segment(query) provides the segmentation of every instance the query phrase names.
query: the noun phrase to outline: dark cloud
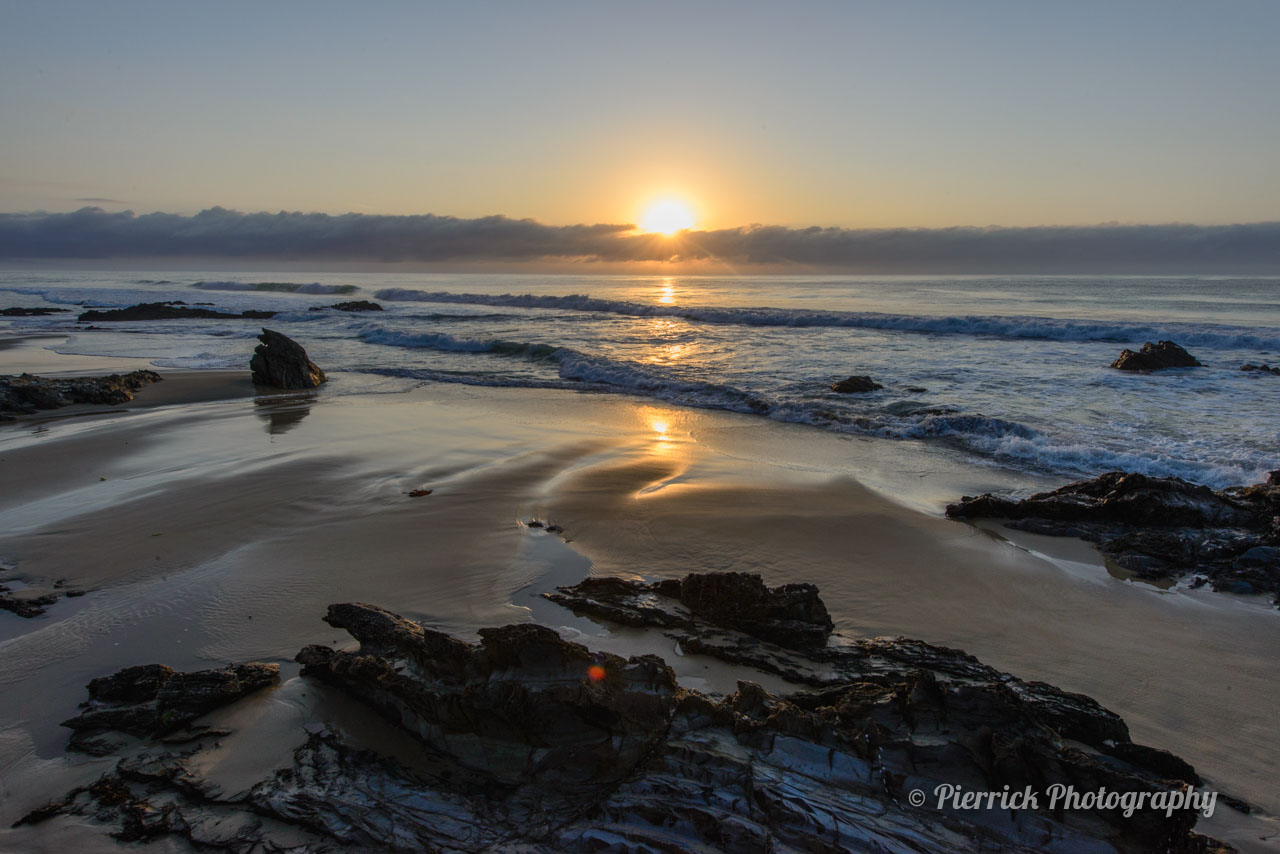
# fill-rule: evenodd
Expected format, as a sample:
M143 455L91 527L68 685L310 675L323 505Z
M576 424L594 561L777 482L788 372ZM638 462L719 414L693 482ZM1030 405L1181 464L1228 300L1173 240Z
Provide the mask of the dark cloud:
M196 215L109 213L97 207L71 213L0 214L0 257L36 259L182 257L256 258L282 260L424 262L519 262L579 260L624 263L650 261L717 261L732 265L809 268L873 272L1280 272L1280 222L1211 226L1181 225L1104 225L1084 227L967 227L936 229L856 229L759 226L682 233L673 237L635 233L632 226L619 224L556 226L498 216L469 219L430 215L412 216L242 213L214 207Z

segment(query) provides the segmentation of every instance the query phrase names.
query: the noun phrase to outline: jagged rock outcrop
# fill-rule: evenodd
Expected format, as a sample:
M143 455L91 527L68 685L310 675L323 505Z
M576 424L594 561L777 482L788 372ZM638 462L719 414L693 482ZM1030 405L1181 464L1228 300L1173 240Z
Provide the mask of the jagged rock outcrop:
M308 357L305 349L295 341L278 332L264 328L258 337L261 342L255 349L255 353L250 362L254 383L288 389L303 389L314 388L327 381L325 373Z
M44 316L60 313L65 313L70 311L69 309L48 307L9 307L11 308L0 309L0 316L11 317Z
M1191 575L1219 590L1242 593L1264 593L1275 596L1280 605L1280 486L1273 475L1266 483L1217 491L1176 478L1158 478L1135 473L1112 472L1020 500L985 494L947 506L947 516L966 519L992 518L1009 520L1009 527L1034 533L1082 538L1093 542L1121 566L1146 579L1176 579Z
M384 308L378 303L366 300L356 300L337 303L326 308L347 312L384 311ZM317 306L309 309L309 311L323 311L326 307L321 307Z
M290 766L242 793L224 794L197 777L183 759L150 753L122 759L114 771L23 818L29 824L69 811L117 824L119 838L142 841L176 834L199 847L246 853L303 844L324 851L654 852L663 851L895 852L995 850L1017 852L1204 852L1224 849L1193 832L1196 809L1140 806L1127 818L1119 808L1090 810L1051 804L1051 785L1168 797L1200 782L1193 768L1170 753L1132 743L1123 720L1088 698L1005 675L961 652L903 639L873 639L798 650L707 622L679 598L684 586L706 593L716 587L689 578L660 586L600 578L557 592L574 610L664 631L686 648L778 672L792 670L814 689L779 695L745 680L726 698L683 689L660 658L595 653L535 624L481 630L479 643L467 643L368 604L331 605L326 620L361 641L355 652L310 645L298 654L305 676L339 687L421 741L428 751L409 768L394 759L352 749L326 727L310 727ZM93 690L98 696L129 704L160 693L164 671L139 667ZM965 809L939 802L938 785L978 791L1030 793L1028 809Z
M874 381L870 376L862 375L854 375L833 384L831 390L838 393L864 393L883 389L884 386Z
M73 730L71 747L98 754L111 750L112 741L102 738L103 734L117 732L145 738L156 738L185 727L200 716L265 687L278 684L279 665L255 662L211 670L180 673L160 663L126 668L113 675L94 679L87 685L90 699L82 704L83 712L61 724Z
M1174 342L1161 340L1155 343L1146 342L1138 353L1125 348L1118 358L1111 364L1112 368L1128 371L1153 371L1174 368L1204 366L1198 360Z
M114 405L132 400L134 391L144 386L161 381L162 377L154 371L139 370L124 374L113 374L99 377L45 378L26 373L16 376L0 376L0 416L32 413L79 403L88 403Z
M549 599L569 606L582 597L593 597L596 602L628 601L628 611L602 615L617 622L633 625L658 625L670 627L689 627L698 620L764 639L788 648L807 649L824 646L834 626L816 587L810 584L789 584L769 589L758 574L738 573L702 573L686 575L683 579L658 581L651 584L609 577L589 578L573 588L565 588L548 594ZM638 603L656 595L669 597L681 606L628 612Z
M248 310L238 314L211 310L202 308L191 308L171 302L157 302L140 304L121 309L105 310L89 310L79 315L77 319L82 322L97 321L139 321L185 319L268 319L275 316L276 312L270 311Z

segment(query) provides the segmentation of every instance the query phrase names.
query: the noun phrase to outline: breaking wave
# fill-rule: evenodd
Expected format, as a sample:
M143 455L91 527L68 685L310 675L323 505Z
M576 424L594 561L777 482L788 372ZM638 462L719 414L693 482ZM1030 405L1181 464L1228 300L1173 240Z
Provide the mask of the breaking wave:
M977 315L943 316L769 308L729 308L673 306L600 299L581 294L562 296L436 292L391 288L377 291L374 297L386 301L447 303L607 313L635 317L673 317L704 323L766 327L839 327L943 335L962 335L1062 341L1106 341L1132 343L1171 338L1186 346L1280 349L1280 329L1179 322L1152 324L1117 321L1107 322L1034 316L997 316Z
M807 397L772 397L723 384L681 376L661 366L585 353L573 348L534 343L460 338L447 334L407 333L377 328L360 334L364 342L404 348L516 358L554 366L555 376L514 376L498 371L364 368L371 373L429 381L486 386L557 389L637 395L686 406L763 416L782 422L805 424L833 432L891 439L937 439L994 462L1034 470L1075 475L1091 475L1111 470L1127 470L1155 476L1176 476L1217 487L1257 481L1265 476L1269 461L1246 454L1188 459L1175 448L1155 444L1144 450L1109 448L1103 436L1092 442L1040 430L1013 420L944 408L925 408L904 412L890 411L867 399L852 403L848 398L818 392Z

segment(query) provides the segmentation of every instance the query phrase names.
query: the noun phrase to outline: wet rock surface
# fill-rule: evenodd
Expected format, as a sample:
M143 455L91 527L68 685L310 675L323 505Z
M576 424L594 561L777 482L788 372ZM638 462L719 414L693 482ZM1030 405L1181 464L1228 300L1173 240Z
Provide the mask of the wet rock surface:
M144 738L159 738L186 727L198 717L261 689L278 683L279 665L257 662L210 670L180 673L160 663L126 668L110 676L93 679L88 685L90 699L82 704L83 712L61 724L73 730L70 747L98 755L110 751L111 739L103 737L110 733L121 733Z
M1267 483L1215 491L1177 478L1158 478L1134 473L1112 472L1020 500L992 495L966 497L946 509L949 517L967 519L990 518L1007 520L1010 528L1040 534L1078 537L1094 543L1120 566L1147 580L1176 580L1191 576L1219 591L1271 594L1280 605L1280 487L1274 473Z
M121 759L114 771L23 818L33 824L63 813L89 815L115 827L118 838L142 841L175 834L202 848L240 852L280 850L302 845L309 851L662 852L671 851L1007 851L1192 852L1218 849L1193 832L1194 810L1145 809L1132 813L1047 808L1020 810L960 810L917 801L910 793L948 783L982 791L1044 791L1056 782L1085 791L1172 792L1198 782L1194 769L1170 753L1132 743L1123 720L1090 699L1001 673L958 651L902 639L867 639L797 650L700 619L679 596L688 578L663 585L597 578L556 592L577 612L662 631L686 648L778 672L791 670L812 689L777 695L744 680L729 697L715 697L682 688L661 658L594 653L534 623L481 630L478 644L462 641L369 604L332 605L325 620L360 640L358 651L311 645L297 654L305 676L338 687L420 741L428 758L409 767L393 758L354 749L326 726L308 726L290 766L240 793L224 793L195 776L183 757L153 751ZM96 702L131 706L161 695L176 675L155 667L130 669L90 688ZM691 591L721 589L704 575Z
M1127 349L1123 350L1118 358L1111 364L1112 368L1128 371L1154 371L1172 368L1193 367L1204 366L1183 348L1172 341L1160 341L1155 343L1146 342L1138 352Z
M301 389L314 388L327 381L326 374L308 356L305 349L295 341L276 331L264 328L258 337L260 341L250 362L253 380L257 384L288 389Z
M860 375L854 375L833 384L830 389L835 392L844 394L855 393L865 393L883 389L884 386L874 381L870 376Z
M626 601L629 607L611 614L598 612L600 616L628 625L651 625L689 627L700 621L773 642L781 646L802 650L824 646L833 629L833 623L813 584L791 584L769 589L758 574L743 573L692 573L679 580L665 580L649 584L610 577L590 578L573 588L562 588L547 595L553 602L575 608L588 596L599 603ZM632 611L636 605L655 596L664 596L677 602L682 607Z
M69 309L48 307L11 307L0 309L0 316L9 317L46 316L61 313L65 313L70 311Z
M203 308L192 308L173 302L141 303L124 309L101 310L89 310L79 315L77 319L82 322L94 321L98 322L109 321L116 322L185 319L268 319L275 316L276 312L251 310L240 313L221 312Z
M9 587L0 582L0 609L24 618L32 618L46 613L47 606L56 603L60 597L57 593L47 593L31 596L13 595Z
M31 413L82 403L114 405L132 400L135 391L144 386L161 381L162 377L154 371L139 370L124 374L114 374L98 377L46 378L26 373L16 376L0 376L0 417Z
M1276 375L1280 375L1280 366L1272 366L1265 363L1259 365L1251 364L1245 364L1239 369L1244 372L1256 372Z
M346 312L384 311L384 308L378 303L366 300L344 301L325 307L312 307L308 311L324 311L326 308Z

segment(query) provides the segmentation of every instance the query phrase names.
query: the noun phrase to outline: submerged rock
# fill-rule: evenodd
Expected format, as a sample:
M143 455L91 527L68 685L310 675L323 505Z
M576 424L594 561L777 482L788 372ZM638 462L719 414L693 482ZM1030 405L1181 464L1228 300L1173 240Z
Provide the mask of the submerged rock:
M352 749L324 726L310 726L289 767L240 795L224 797L171 755L125 758L105 777L27 815L30 824L67 811L119 824L121 838L185 837L198 847L243 852L307 846L307 850L558 852L752 851L891 852L996 850L1007 851L1187 852L1213 850L1214 842L1194 834L1195 810L1142 807L1135 811L1050 808L1050 785L1167 796L1199 781L1192 767L1169 753L1131 743L1124 721L1086 697L1015 679L957 651L901 639L875 639L798 651L704 620L678 597L687 583L694 601L725 584L768 590L756 576L755 583L692 577L655 586L601 577L557 592L577 610L665 630L683 646L701 639L704 653L778 669L805 667L816 690L776 694L743 680L731 696L718 698L682 688L661 658L595 653L533 623L481 630L479 643L467 643L368 604L332 604L325 620L361 641L355 652L310 645L298 654L305 676L336 686L420 740L429 751L409 769L394 759ZM160 694L175 677L155 667L131 669L92 689L98 702L137 704ZM938 801L935 788L946 783L974 791L1012 791L1035 796L1027 809L962 809ZM799 598L826 615L815 590Z
M26 308L22 307L9 307L11 308L0 309L0 316L11 317L42 316L46 316L58 313L65 313L71 310L63 308L41 307Z
M833 384L830 390L840 393L864 393L883 389L884 386L874 381L871 377L863 375L854 375Z
M78 321L136 321L186 319L268 319L275 316L276 312L268 311L249 310L238 314L211 310L202 308L188 308L177 302L157 302L140 304L121 309L105 310L90 310L78 315Z
M1264 363L1260 365L1248 364L1243 365L1240 370L1246 372L1254 372L1267 373L1276 375L1280 375L1280 366L1274 367Z
M984 518L1007 519L1010 527L1034 533L1085 538L1122 566L1144 579L1175 579L1197 574L1207 577L1215 590L1244 593L1267 593L1280 599L1280 519L1280 485L1273 476L1265 484L1216 490L1177 478L1158 478L1135 473L1112 472L1020 500L985 494L947 506L948 517L969 519Z
M1110 366L1114 368L1127 371L1152 371L1172 368L1204 366L1198 360L1173 341L1161 341L1156 343L1146 342L1138 353L1126 348Z
M0 584L0 609L24 618L32 618L45 614L48 606L57 602L60 597L57 593L49 593L25 596L13 596L7 586Z
M378 303L366 300L359 300L336 303L326 308L347 312L384 311L383 307ZM312 307L308 311L323 311L326 307Z
M146 385L161 381L162 377L154 371L139 370L124 374L113 374L99 377L45 378L25 373L18 376L0 376L0 414L31 414L38 410L48 410L79 403L88 403L114 405L132 400L134 391Z
M255 349L250 365L255 383L279 388L294 389L314 388L327 381L327 377L319 367L309 359L305 349L295 341L280 333L264 328L258 337L261 342Z

